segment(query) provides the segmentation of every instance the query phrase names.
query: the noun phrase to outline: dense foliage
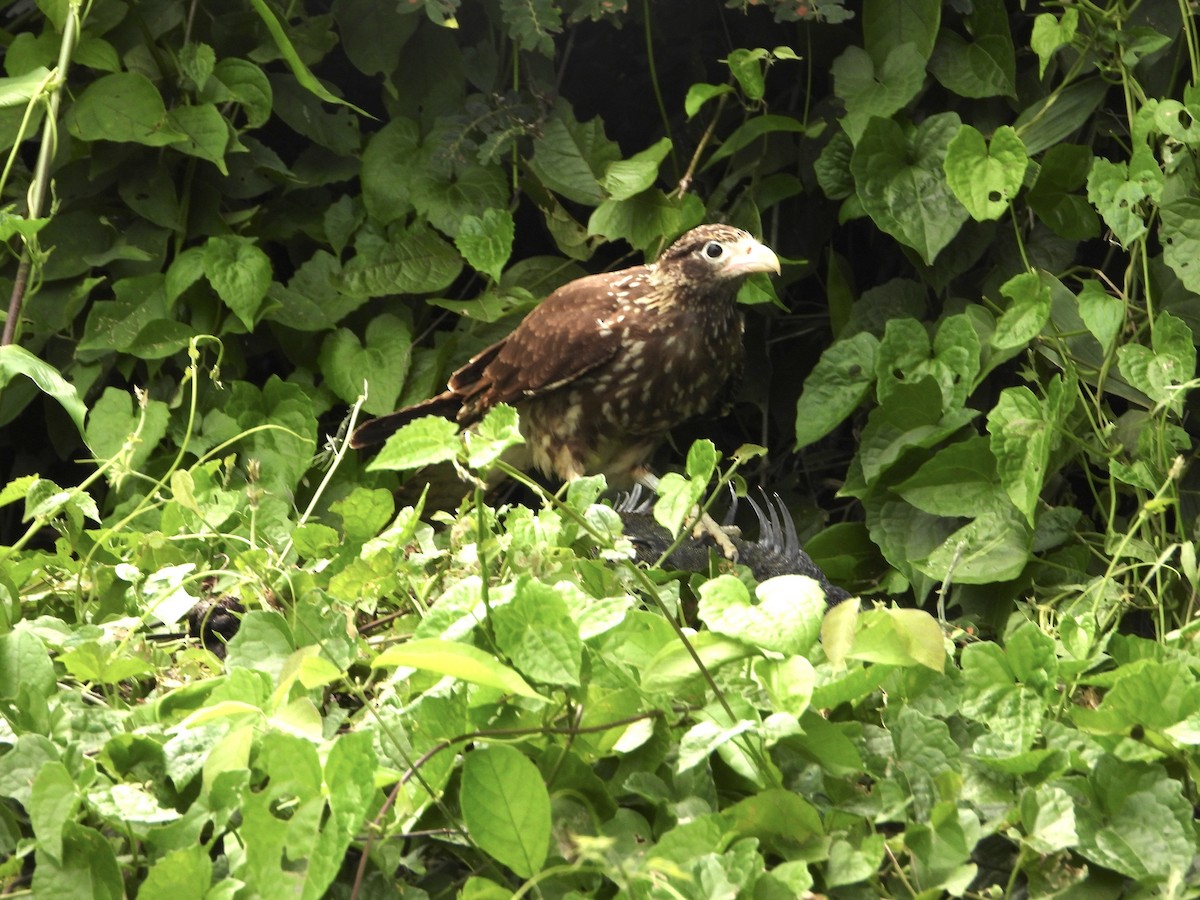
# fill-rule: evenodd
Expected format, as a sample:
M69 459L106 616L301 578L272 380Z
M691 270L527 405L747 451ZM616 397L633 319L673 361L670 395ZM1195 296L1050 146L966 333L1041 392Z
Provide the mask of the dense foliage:
M1196 649L1195 335L1200 333L1200 38L1185 0L820 2L712 0L353 0L284 4L273 0L7 0L0 99L0 228L9 248L0 275L9 303L0 360L0 878L3 895L191 897L679 897L1196 896L1200 649ZM779 491L825 572L863 597L826 611L815 581L790 575L756 584L745 568L685 574L637 566L601 483L588 478L555 495L516 472L523 495L487 495L484 482L518 434L512 409L499 408L464 442L446 422L420 421L372 461L346 451L345 424L429 396L457 364L507 330L548 291L575 276L636 261L703 220L732 222L761 235L785 260L783 278L746 285L748 368L732 415L683 428L658 461L669 473L655 515L683 538L694 502L725 503L727 482ZM246 609L229 647L171 635L197 603Z

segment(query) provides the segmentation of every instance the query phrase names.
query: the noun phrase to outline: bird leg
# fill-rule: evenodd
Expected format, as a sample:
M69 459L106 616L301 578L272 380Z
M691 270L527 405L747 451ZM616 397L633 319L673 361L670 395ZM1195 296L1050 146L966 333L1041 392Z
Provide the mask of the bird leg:
M736 563L739 555L736 547L733 543L728 532L705 511L700 508L696 508L698 515L693 531L693 536L698 539L705 535L711 537L726 559ZM647 469L642 468L634 472L635 482L647 488L658 496L659 479Z

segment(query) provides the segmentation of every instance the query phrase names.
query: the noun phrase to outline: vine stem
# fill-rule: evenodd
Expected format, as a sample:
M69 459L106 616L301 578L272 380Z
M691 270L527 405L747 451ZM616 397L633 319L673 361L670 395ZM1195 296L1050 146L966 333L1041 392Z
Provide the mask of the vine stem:
M670 125L659 82L654 51L651 8L650 0L644 0L643 9L646 51L654 96L667 138L671 140L671 147L670 152L676 173L679 167Z
M50 178L50 168L57 146L57 118L67 71L79 29L79 4L72 1L65 21L54 83L48 101L42 141L27 199L27 218L31 220L39 218L48 190ZM0 347L13 343L28 283L32 257L30 238L24 236L21 258L14 281L3 332L0 336Z

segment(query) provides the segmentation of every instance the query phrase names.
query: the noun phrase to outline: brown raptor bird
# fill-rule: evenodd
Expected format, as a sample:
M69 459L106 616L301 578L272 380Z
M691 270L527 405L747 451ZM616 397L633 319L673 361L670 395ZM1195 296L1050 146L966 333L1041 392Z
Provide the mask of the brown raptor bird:
M742 363L742 317L734 302L739 285L750 273L781 270L775 253L741 229L716 224L699 226L682 235L654 263L580 278L555 290L506 337L483 350L450 376L447 390L424 402L368 421L353 432L350 445L363 448L384 442L396 430L421 415L440 415L469 428L497 403L512 404L519 413L525 456L513 464L566 480L602 472L615 487L637 481L653 488L655 481L645 463L673 426L711 410Z

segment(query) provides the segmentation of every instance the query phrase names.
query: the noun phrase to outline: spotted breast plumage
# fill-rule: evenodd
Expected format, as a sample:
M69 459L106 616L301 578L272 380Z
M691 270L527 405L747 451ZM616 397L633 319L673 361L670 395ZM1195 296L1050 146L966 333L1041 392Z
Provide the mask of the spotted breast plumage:
M427 401L366 422L351 435L352 447L377 445L406 423L422 415L441 415L468 428L499 402L514 405L519 413L527 458L516 462L565 480L602 472L615 485L641 479L648 457L675 424L710 411L742 364L742 318L735 301L739 285L752 272L779 271L779 260L771 250L739 228L716 224L699 226L683 234L653 263L577 279L552 292L511 334L480 352L451 376L446 390Z

